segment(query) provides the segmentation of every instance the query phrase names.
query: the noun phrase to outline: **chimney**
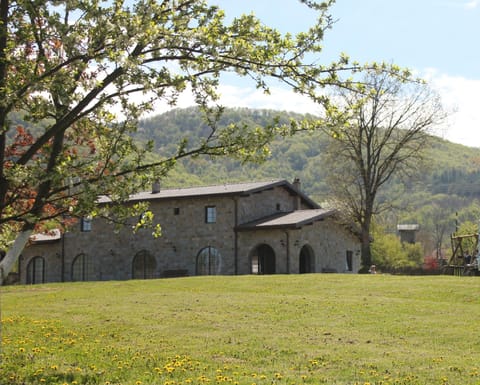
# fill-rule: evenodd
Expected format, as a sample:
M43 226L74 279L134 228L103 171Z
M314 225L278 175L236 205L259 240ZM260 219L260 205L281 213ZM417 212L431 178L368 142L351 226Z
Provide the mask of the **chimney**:
M299 178L295 178L293 182L293 185L297 191L297 193L295 197L294 208L296 210L300 210L301 208L301 199L300 195L301 189L301 183Z
M161 185L160 186L160 181L161 180L157 179L152 183L152 194L156 194L160 193Z
M293 182L293 184L299 192L301 189L301 183L299 178L297 177L296 177Z

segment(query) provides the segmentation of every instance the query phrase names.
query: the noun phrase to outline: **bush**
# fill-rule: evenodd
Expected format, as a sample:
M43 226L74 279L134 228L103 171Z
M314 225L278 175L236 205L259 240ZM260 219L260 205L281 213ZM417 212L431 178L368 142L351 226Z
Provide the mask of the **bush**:
M372 244L372 259L374 263L379 271L394 273L411 273L416 270L421 270L423 262L423 250L420 244L414 244L402 243L398 237L393 234L377 233L374 237L374 241Z

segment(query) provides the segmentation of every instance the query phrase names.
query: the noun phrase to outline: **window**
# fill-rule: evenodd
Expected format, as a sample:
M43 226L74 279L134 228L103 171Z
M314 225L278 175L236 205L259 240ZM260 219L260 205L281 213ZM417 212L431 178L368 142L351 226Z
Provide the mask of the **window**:
M349 250L347 250L346 253L346 270L349 271L353 271L353 251Z
M214 206L207 206L205 209L205 222L208 223L216 223L216 207Z
M155 278L155 274L157 265L155 259L148 251L144 250L137 253L134 258L132 264L132 279L150 279Z
M215 275L221 273L221 256L218 250L213 247L209 246L204 248L198 253L196 261L196 275Z
M72 263L71 278L72 281L86 281L92 279L91 273L92 267L90 261L90 259L83 253L76 256Z
M27 271L26 284L36 284L45 282L45 261L43 257L37 256L30 260L27 266Z
M92 229L92 218L90 217L83 217L81 220L81 231L84 232L90 232Z
M179 215L180 213L180 208L176 207L174 209L174 215Z
M281 210L281 206L280 203L277 203L276 206L276 210L279 211Z

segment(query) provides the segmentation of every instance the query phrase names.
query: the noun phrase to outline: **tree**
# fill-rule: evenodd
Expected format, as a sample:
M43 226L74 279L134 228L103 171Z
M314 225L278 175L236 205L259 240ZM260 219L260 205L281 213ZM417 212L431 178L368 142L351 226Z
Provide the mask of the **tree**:
M350 82L341 80L339 73L360 70L359 64L350 64L346 57L326 66L312 66L305 63L306 55L320 52L324 32L333 24L327 8L334 1L320 2L299 0L318 13L318 22L307 31L294 36L284 35L262 24L252 15L243 15L226 25L223 11L200 0L77 1L69 0L0 0L0 225L2 234L11 234L15 242L3 244L8 253L0 263L0 284L11 269L33 231L53 221L56 227L66 218L77 218L87 215L104 215L95 204L98 195L107 194L112 200L109 210L117 209L115 216L108 214L112 220L146 208L137 206L125 211L120 203L132 192L165 175L179 158L195 155L231 155L246 160L262 158L267 152L265 146L276 132L275 123L263 128L244 125L230 125L221 131L216 124L221 109L213 109L221 74L227 71L252 79L258 88L268 92L267 78L274 78L326 105L327 97L315 95L318 87L347 86ZM204 113L210 129L201 141L193 144L183 139L174 155L152 157L149 153L151 147L134 142L128 134L136 129L137 121L144 112L154 110L156 101L161 100L174 105L183 91L191 92ZM284 132L293 132L303 127L296 123ZM28 124L13 124L19 118Z
M443 112L438 98L424 82L392 75L384 72L372 71L365 75L364 83L355 90L341 90L338 94L339 107L335 112L337 118L332 125L326 128L333 138L327 151L328 163L328 179L331 195L338 205L359 225L361 233L361 255L363 268L368 268L372 261L370 245L372 217L388 208L389 201L377 199L379 192L394 175L402 177L411 175L418 167L422 158L422 152L428 145L429 132L443 117Z

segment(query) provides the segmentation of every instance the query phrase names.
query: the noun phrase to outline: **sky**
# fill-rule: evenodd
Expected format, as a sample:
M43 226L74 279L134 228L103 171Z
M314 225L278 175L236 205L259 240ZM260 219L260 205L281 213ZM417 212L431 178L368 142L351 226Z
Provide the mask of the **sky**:
M419 76L428 80L432 88L440 94L445 109L450 112L447 124L437 130L436 134L450 141L473 147L480 147L480 0L337 0L330 12L335 22L332 29L326 32L322 56L327 64L337 58L340 53L347 53L351 59L361 62L384 61L408 68ZM226 13L227 20L245 13L254 13L262 22L283 32L297 32L305 30L316 20L316 13L296 0L207 0L211 4L219 5ZM265 95L245 80L226 77L222 83L220 90L222 104L231 107L267 108L299 112L319 113L318 106L286 89L274 85L270 96Z

